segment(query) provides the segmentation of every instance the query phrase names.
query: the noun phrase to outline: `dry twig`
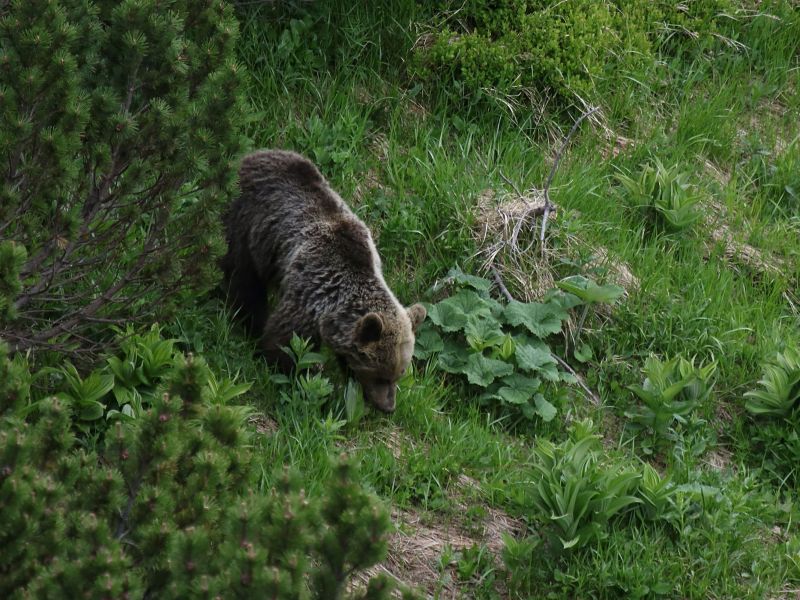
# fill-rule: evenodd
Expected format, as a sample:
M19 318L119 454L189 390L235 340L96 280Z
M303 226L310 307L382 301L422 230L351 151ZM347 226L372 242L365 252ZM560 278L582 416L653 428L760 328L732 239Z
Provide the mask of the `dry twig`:
M545 203L541 228L540 233L540 246L542 255L544 255L545 249L544 240L548 218L550 212L554 206L549 197L549 189L565 149L582 121L597 111L600 107L593 107L583 113L576 121L567 135L557 153L543 189ZM522 224L528 216L527 212L520 220L515 228L512 241L516 242L517 237L521 228Z

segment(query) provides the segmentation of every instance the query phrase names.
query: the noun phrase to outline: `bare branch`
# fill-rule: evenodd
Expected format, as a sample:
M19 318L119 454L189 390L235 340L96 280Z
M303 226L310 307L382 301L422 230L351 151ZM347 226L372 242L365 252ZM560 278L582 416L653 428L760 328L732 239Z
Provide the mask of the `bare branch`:
M544 187L545 206L540 234L540 246L542 255L544 255L545 249L544 241L546 228L549 214L552 205L549 195L549 189L562 156L565 149L572 137L583 120L597 111L600 107L593 107L584 113L576 120L556 155L547 180Z
M601 405L601 400L588 386L583 379L564 359L553 353L551 353L557 362L567 371L574 376L579 386L586 392L593 404L597 405Z
M544 255L545 249L544 239L549 215L555 206L550 199L549 192L551 184L565 149L574 134L583 120L599 110L599 106L589 109L580 116L573 125L556 154L554 161L543 189L544 203L544 207L533 206L521 215L515 225L510 242L512 246L516 249L519 235L523 226L533 214L540 213L543 215L540 233L540 246L542 255ZM512 183L511 184L521 198L525 198ZM506 177L500 174L507 182L511 183Z
M495 282L503 296L510 302L514 301L513 297L508 290L503 281L497 269L492 265L491 269Z

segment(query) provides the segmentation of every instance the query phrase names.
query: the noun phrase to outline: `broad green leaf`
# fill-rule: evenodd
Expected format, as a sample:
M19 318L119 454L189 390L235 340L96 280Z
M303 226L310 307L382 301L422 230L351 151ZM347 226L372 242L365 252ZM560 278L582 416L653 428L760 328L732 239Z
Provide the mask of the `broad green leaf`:
M273 373L269 375L269 380L273 383L280 385L285 385L290 383L290 378L282 373Z
M226 404L235 398L247 392L251 387L251 382L247 382L236 384L232 379L224 378L218 381L213 373L209 373L209 377L207 386L207 390L204 396L214 404Z
M641 504L642 500L636 497L630 496L622 496L613 499L606 504L604 512L608 518L614 515L622 509L632 504Z
M614 284L597 285L594 281L581 275L575 275L557 282L557 286L563 290L576 296L586 303L613 303L624 294L624 288Z
M113 389L113 393L118 405L123 406L128 404L132 402L135 397L137 393L135 388L129 388L124 386L118 383Z
M527 403L531 396L531 394L523 390L513 388L504 386L497 391L496 396L504 402L511 404L516 404L521 405Z
M488 299L483 298L473 291L469 290L461 290L461 291L442 302L450 303L464 314L468 316L479 316L489 318L491 317L491 303Z
M115 356L111 356L107 361L108 366L117 379L123 383L130 384L134 375L135 365L131 360L123 360Z
M448 273L448 278L451 278L455 282L462 285L466 285L480 292L489 292L493 286L492 282L486 279L465 273L458 267L453 267Z
M460 352L456 352L444 350L438 355L438 364L439 368L446 372L456 374L467 373L467 359L469 355L466 351Z
M514 353L515 349L515 345L514 338L510 334L506 334L505 338L502 344L499 349L499 354L502 359L507 361Z
M563 382L571 385L575 385L578 381L577 377L570 373L565 371L559 371L558 376L559 380Z
M557 415L557 410L550 402L546 400L542 394L536 394L534 397L534 401L536 409L536 413L541 417L543 421L548 422L552 420Z
M365 405L363 395L363 388L352 378L348 378L344 393L346 418L349 423L357 423L365 411Z
M437 331L431 327L425 327L420 331L416 337L414 356L419 359L426 359L434 354L442 351L444 347L443 340Z
M575 349L573 354L576 360L582 363L584 363L591 359L593 355L592 349L589 345L584 343L579 348Z
M473 353L468 358L465 370L470 383L483 387L487 386L493 382L495 378L510 374L514 370L511 364L499 360L489 359L478 353Z
M534 372L545 369L549 365L555 365L556 361L547 347L543 344L539 347L528 344L517 344L515 351L516 361L519 367L525 370Z
M563 549L568 549L573 547L577 544L580 539L580 535L573 538L573 539L566 541L562 538L558 537L562 543Z
M97 420L103 416L105 409L104 405L96 401L85 401L80 403L80 407L78 413L79 418L82 420Z
M475 350L480 351L485 348L498 345L505 341L506 335L500 328L498 323L494 319L488 318L482 318L469 314L465 328L466 337L469 344Z
M550 290L543 296L542 301L546 303L552 302L567 310L574 308L583 304L583 301L575 295L556 288Z
M439 353L437 363L439 367L446 372L451 373L465 373L466 363L471 353L470 349L466 348L463 343L450 339L444 339L443 344L443 350Z
M502 383L506 386L526 393L530 396L537 391L541 384L540 379L526 376L519 373L512 373L512 374L502 378Z
M520 405L522 414L526 419L530 420L534 420L537 414L535 408L535 406L529 403L524 404Z
M677 486L675 487L676 492L685 493L700 497L707 497L714 498L721 492L719 488L712 486L696 483L690 483Z
M444 331L449 332L453 332L461 330L466 325L467 319L467 315L456 305L447 299L435 305L427 307L427 315L430 320Z
M86 402L97 401L108 393L114 386L114 375L111 373L101 373L95 370L82 382L76 391L76 397L81 403Z
M545 303L523 303L514 300L506 306L503 314L505 321L514 326L523 325L537 337L542 338L561 331L561 323L569 317L567 311L553 302Z

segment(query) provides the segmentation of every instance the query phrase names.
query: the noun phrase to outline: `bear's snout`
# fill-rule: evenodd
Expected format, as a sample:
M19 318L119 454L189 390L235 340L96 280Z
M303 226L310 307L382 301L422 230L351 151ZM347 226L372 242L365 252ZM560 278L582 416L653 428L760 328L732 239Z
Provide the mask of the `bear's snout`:
M396 405L396 384L392 382L388 382L362 381L361 384L364 391L365 399L381 411L388 413L394 412Z

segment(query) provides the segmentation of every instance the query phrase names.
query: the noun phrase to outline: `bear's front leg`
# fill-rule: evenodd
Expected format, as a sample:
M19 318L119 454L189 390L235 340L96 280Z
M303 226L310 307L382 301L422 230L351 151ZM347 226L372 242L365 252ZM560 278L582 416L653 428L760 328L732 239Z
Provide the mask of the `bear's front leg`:
M282 349L288 347L294 334L304 338L313 338L313 330L307 321L307 317L298 313L287 305L279 304L268 319L264 327L261 342L262 351L268 363L277 367L282 373L290 374L295 366L292 357Z

